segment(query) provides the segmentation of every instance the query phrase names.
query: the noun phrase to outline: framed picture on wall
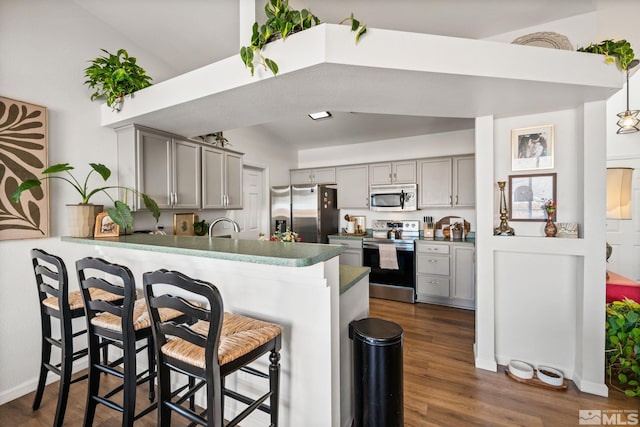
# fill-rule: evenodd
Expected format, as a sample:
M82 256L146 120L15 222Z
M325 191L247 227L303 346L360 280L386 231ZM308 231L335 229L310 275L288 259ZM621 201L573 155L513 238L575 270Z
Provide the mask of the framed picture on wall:
M554 125L544 125L544 126L515 129L512 130L511 144L512 152L512 171L550 169L554 168Z
M516 221L546 221L546 213L542 206L549 200L556 200L556 173L550 173L548 174L514 175L509 175L509 220Z

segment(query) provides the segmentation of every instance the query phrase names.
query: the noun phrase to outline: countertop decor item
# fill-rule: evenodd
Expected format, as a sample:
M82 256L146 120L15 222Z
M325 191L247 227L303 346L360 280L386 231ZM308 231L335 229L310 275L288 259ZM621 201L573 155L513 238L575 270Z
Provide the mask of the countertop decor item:
M97 57L91 60L91 65L84 70L87 78L85 83L91 89L95 89L95 91L91 96L91 100L106 98L107 105L115 111L120 111L125 95L129 95L152 84L151 82L152 78L146 74L146 71L136 63L136 58L129 55L125 49L119 49L115 55L104 49L100 49L107 55Z
M547 216L547 221L544 228L545 233L546 237L555 237L557 232L557 228L553 220L554 216L557 206L553 200L549 199L544 204L542 207L545 211Z
M266 23L260 26L256 21L252 29L251 45L241 47L240 56L246 67L250 69L252 75L254 75L254 53L260 58L258 64L271 71L274 75L278 75L278 66L275 61L262 55L261 51L267 43L281 38L284 42L289 35L308 29L321 23L320 19L307 9L297 10L290 7L288 0L267 0L265 11L267 18ZM339 23L350 22L352 31L356 32L356 44L366 31L366 25L362 25L352 14Z
M194 231L195 235L199 236L203 236L208 234L209 224L205 221L207 220L200 220L202 221L195 222L193 226Z
M278 228L276 232L271 235L269 239L270 241L289 242L300 242L302 238L299 238L297 233L291 230L287 227L285 232L283 232Z
M83 181L79 181L70 171L75 168L67 163L50 166L41 172L44 177L28 179L22 182L12 196L13 201L17 203L24 191L38 191L42 185L42 181L50 179L59 179L68 183L78 192L81 197L79 205L84 206L90 205L90 200L95 194L103 193L114 202L114 207L106 210L109 217L120 227L124 229L133 227L134 220L131 209L125 201L117 200L112 197L108 190L113 189L120 189L125 191L125 200L129 192L142 198L145 207L150 210L157 222L160 215L160 210L156 202L150 197L131 188L114 185L101 186L91 189L89 187L89 179L94 172L99 174L102 179L106 182L111 175L110 169L103 164L89 163L91 169ZM91 209L87 224L89 231L87 235L71 237L90 237L93 232L97 213L101 211L102 207L96 212Z
M494 229L494 235L507 236L514 236L515 232L513 228L510 227L507 220L508 216L504 191L506 182L504 181L497 181L500 193L500 219L501 221L498 227Z

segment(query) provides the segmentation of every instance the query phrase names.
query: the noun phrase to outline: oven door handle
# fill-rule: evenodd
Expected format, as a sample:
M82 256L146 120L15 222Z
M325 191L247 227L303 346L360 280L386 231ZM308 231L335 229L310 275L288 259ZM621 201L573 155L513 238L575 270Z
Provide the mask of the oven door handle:
M403 191L405 190L401 190L400 197L400 209L404 209L405 199L405 194L407 194Z

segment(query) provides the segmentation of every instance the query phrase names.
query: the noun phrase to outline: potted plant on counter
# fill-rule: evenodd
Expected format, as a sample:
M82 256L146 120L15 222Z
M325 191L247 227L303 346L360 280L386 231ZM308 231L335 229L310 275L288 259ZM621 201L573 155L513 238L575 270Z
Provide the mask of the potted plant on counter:
M261 52L267 43L279 39L285 40L289 35L305 30L321 23L320 19L307 9L295 10L289 6L288 0L268 0L265 6L265 11L267 18L266 23L260 26L256 21L252 28L251 45L241 47L240 56L246 67L250 69L252 75L254 75L254 52L259 58L258 63L276 75L278 74L278 67L275 61L262 55ZM366 31L366 25L362 25L352 14L349 18L344 19L339 23L350 22L352 31L356 32L356 44Z
M98 193L104 193L114 202L114 206L106 210L112 221L123 229L133 228L134 220L131 209L126 202L112 198L108 190L113 189L121 189L141 197L146 208L150 210L157 222L161 212L156 202L150 196L127 187L107 185L97 187L93 189L89 189L89 180L92 174L97 173L106 182L111 175L111 170L102 164L90 163L91 169L83 181L79 181L70 171L75 168L67 163L50 166L42 171L43 177L39 179L29 179L22 182L12 196L14 202L19 203L21 196L24 192L41 186L43 180L52 179L60 179L70 184L81 196L80 204L67 206L70 228L70 236L75 237L92 237L96 216L103 209L102 205L89 204L91 197Z
M85 74L88 79L84 82L92 89L96 90L91 96L91 100L106 98L107 105L115 111L120 111L125 96L151 85L151 77L147 75L145 70L136 64L136 58L128 55L128 52L124 49L119 49L116 55L112 54L105 50L101 49L107 56L100 56L91 60L91 65L85 69Z

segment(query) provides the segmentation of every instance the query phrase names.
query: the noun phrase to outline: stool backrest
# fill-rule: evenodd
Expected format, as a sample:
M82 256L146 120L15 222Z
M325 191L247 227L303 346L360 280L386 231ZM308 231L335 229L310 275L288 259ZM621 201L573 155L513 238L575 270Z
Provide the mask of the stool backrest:
M50 254L40 249L35 248L30 251L36 282L39 299L39 305L41 316L41 323L43 336L51 336L51 325L50 316L60 318L61 335L65 335L65 331L71 331L71 321L72 317L68 299L68 274L64 261L59 257ZM57 310L44 304L45 300L52 297L57 298Z
M54 297L58 299L58 306L61 313L65 310L69 310L68 301L68 275L64 261L59 257L49 254L43 250L35 248L30 251L36 280L41 307L44 300L50 297Z
M133 323L133 314L136 297L135 281L132 272L125 266L110 263L100 258L87 257L77 261L76 266L79 282L83 297L87 319L87 327L90 334L96 334L118 339L120 335L124 335L124 340L130 339L135 343L135 333ZM120 318L120 331L113 331L107 328L96 327L91 320L104 313L109 313ZM117 295L123 297L114 301L104 299L104 292Z
M150 312L154 337L156 344L156 349L160 349L172 337L177 337L204 349L205 358L207 362L207 369L212 369L214 374L219 374L219 367L217 354L224 314L222 297L218 290L213 284L191 278L179 272L163 270L156 271L143 274L143 286L148 308ZM160 308L169 308L179 311L184 315L179 322L173 320L162 321L159 314ZM198 322L209 322L209 327L206 333L198 333L188 327ZM164 356L158 350L158 362L162 363ZM192 301L206 299L206 306Z

